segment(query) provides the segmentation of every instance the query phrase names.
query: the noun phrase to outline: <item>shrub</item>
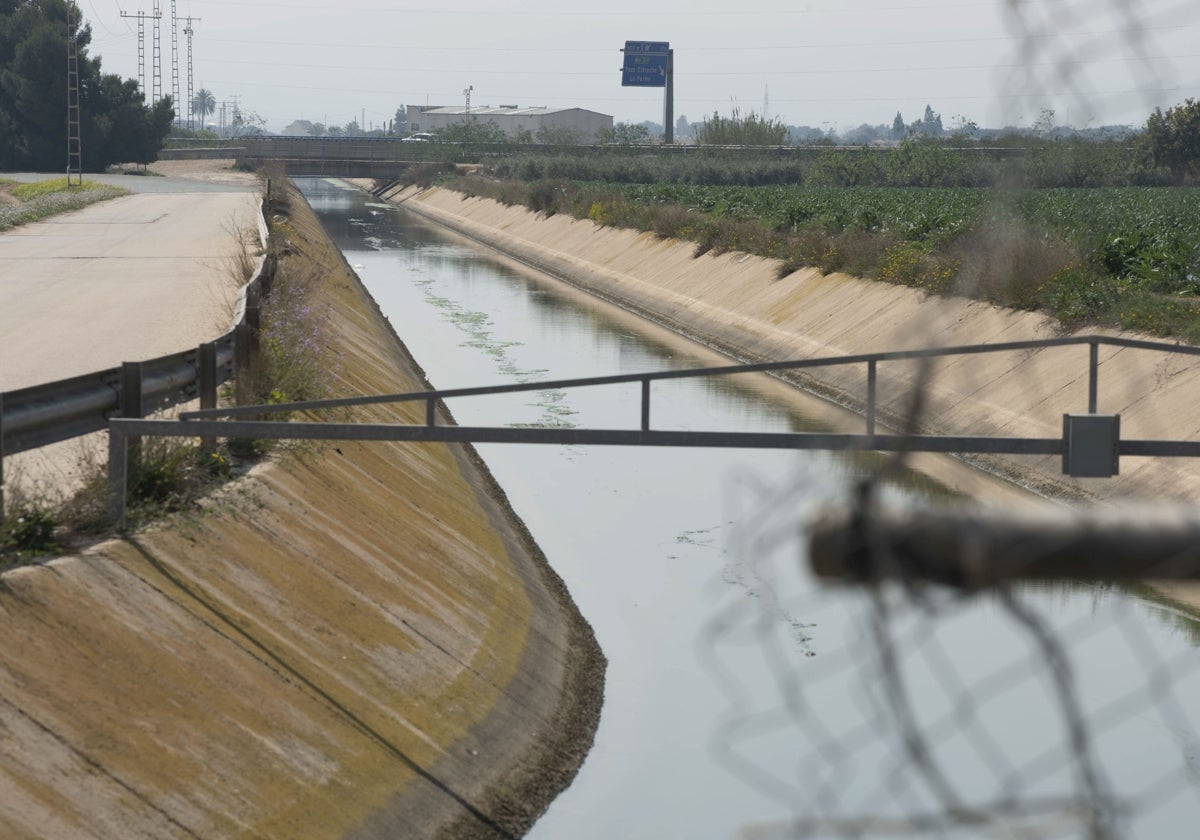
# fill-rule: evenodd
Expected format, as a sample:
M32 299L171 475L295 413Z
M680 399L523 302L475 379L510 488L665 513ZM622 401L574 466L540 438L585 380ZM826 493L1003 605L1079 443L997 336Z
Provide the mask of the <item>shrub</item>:
M55 537L57 522L52 512L25 502L0 518L0 563L10 563L57 552L58 546Z
M1035 310L1044 306L1052 278L1080 263L1080 257L1072 246L1060 238L1036 231L1005 214L993 213L953 245L950 251L962 265L958 291L969 296L1018 309Z
M703 224L703 216L678 205L668 205L652 207L651 222L651 230L658 236L662 238L689 238L693 230L697 228Z
M922 289L934 293L945 293L951 291L958 266L954 260L931 253L928 247L909 242L900 242L886 249L878 274L879 279Z

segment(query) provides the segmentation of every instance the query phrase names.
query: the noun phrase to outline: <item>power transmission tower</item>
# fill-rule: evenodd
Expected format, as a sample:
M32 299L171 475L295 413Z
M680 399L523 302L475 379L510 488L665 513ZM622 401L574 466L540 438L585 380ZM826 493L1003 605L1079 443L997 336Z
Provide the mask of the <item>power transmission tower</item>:
M123 18L137 18L138 57L138 66L137 77L144 98L147 93L145 71L144 21L146 14L140 11L135 14L127 13L121 10L120 15Z
M178 38L178 19L176 15L176 0L171 0L171 54L172 76L172 101L175 113L175 122L178 126L182 121L180 117L180 84Z
M160 0L154 0L152 16L153 20L152 33L152 77L151 104L155 106L162 95L161 62L161 34L160 29L161 11Z
M184 30L187 40L187 117L189 130L194 130L193 105L193 62L192 39L193 33L192 22L202 20L198 17L185 17L186 24Z
M80 121L80 101L76 20L77 8L74 3L67 3L67 122L68 126L67 149L67 186L82 184Z

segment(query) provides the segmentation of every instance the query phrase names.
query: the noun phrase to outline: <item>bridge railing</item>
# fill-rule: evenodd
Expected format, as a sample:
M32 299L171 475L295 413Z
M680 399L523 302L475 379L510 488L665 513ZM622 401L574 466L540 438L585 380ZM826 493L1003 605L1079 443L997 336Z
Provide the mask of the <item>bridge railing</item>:
M1119 456L1200 457L1200 440L1120 440L1119 415L1096 414L1100 387L1099 346L1112 346L1200 357L1200 347L1106 336L1077 336L1061 338L857 354L835 357L683 369L300 402L287 404L233 407L182 412L177 422L115 419L110 422L110 503L114 519L123 523L127 440L145 435L291 439L678 446L997 454L1004 455L1062 455L1064 473L1076 477L1109 477L1119 472ZM880 433L877 412L880 366L893 362L1075 346L1088 348L1088 392L1086 413L1064 415L1061 437ZM652 425L652 386L655 382L754 373L781 373L841 366L860 366L866 369L864 433L689 431L653 429ZM437 408L442 401L458 398L622 384L640 385L638 425L627 429L593 429L550 427L471 427L438 425ZM247 420L239 418L273 416L289 412L423 401L424 424L370 424Z

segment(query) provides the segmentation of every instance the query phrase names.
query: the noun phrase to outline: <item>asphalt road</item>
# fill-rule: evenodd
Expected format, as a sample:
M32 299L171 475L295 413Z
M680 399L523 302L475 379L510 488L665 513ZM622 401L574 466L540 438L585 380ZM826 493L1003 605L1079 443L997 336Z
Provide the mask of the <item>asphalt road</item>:
M230 267L238 248L237 232L249 233L258 244L257 185L215 184L154 177L103 176L97 180L115 180L137 193L0 234L0 392L50 381L180 351L217 337L230 329L238 290ZM19 180L48 177L4 175Z

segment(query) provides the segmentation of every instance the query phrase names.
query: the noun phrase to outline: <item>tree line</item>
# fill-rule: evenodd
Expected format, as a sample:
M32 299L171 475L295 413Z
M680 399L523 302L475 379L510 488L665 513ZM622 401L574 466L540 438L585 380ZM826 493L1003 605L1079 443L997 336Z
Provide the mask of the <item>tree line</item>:
M155 160L174 119L174 106L169 96L148 108L136 81L102 72L100 58L88 56L92 28L83 24L77 7L71 13L68 29L68 3L64 0L0 0L0 170L60 171L65 169L67 144L67 37L74 37L77 43L82 164L85 171L99 172L116 163L148 163Z

